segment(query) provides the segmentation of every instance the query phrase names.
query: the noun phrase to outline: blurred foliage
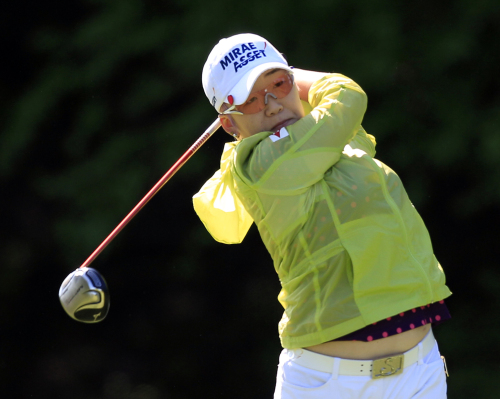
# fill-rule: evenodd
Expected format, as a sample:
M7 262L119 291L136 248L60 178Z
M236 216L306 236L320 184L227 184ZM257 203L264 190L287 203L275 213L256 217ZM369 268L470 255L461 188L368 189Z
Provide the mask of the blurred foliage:
M345 73L363 86L370 100L363 126L378 138L378 157L400 174L414 203L425 220L454 295L448 302L454 318L435 331L450 368L449 395L454 398L493 398L500 387L494 376L495 364L499 276L495 266L499 253L494 227L500 201L500 96L499 52L495 48L500 36L500 5L497 0L400 2L376 0L346 3L336 0L305 2L296 7L285 0L223 3L200 1L81 0L76 2L38 3L22 0L9 4L0 17L0 38L5 57L0 93L0 174L3 215L0 233L0 308L2 312L1 380L10 398L49 397L144 399L206 397L271 397L279 348L276 326L282 312L276 299L279 287L272 265L254 227L240 246L225 246L212 240L192 210L191 197L216 170L226 134L215 134L94 262L110 283L113 304L108 319L98 325L81 325L68 318L58 304L56 293L63 278L83 261L216 117L201 88L201 71L208 53L220 38L249 31L266 37L298 68Z

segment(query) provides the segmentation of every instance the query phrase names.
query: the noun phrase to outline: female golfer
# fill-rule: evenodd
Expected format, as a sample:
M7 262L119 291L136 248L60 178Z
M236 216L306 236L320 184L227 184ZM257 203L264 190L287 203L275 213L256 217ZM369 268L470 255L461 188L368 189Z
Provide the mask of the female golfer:
M442 268L434 256L428 231L409 199L400 179L394 171L375 158L375 139L360 126L367 106L367 97L358 84L345 76L294 69L266 39L252 34L241 34L220 41L211 52L203 70L203 87L211 103L219 113L222 128L236 139L225 146L220 169L194 197L195 209L214 239L227 243L241 242L252 222L256 223L263 241L271 256L282 287L278 299L285 309L278 329L283 349L279 362L275 398L446 398L446 375L431 326L450 317L443 300L450 295Z

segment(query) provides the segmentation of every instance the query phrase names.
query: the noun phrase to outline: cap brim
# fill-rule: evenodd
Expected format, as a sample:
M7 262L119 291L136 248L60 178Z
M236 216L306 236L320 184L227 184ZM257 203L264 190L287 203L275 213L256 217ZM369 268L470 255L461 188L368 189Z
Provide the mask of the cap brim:
M292 68L285 64L278 62L272 62L259 65L247 72L239 81L230 91L228 95L232 95L234 100L234 105L239 105L244 103L247 99L256 81L262 73L268 70L277 68L282 69L289 71L292 71Z

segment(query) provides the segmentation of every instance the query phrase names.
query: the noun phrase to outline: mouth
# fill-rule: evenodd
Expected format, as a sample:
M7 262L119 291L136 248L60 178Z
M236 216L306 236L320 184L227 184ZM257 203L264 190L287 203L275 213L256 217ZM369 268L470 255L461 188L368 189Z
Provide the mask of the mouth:
M294 118L289 118L291 119L287 119L281 122L280 122L271 128L271 131L275 132L279 130L284 127L288 126L294 123L295 123L296 119Z

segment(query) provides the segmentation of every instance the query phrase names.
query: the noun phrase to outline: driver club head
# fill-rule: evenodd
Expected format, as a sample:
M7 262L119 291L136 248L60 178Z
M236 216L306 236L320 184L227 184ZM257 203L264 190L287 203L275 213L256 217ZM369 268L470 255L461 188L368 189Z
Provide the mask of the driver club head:
M97 323L105 318L109 310L110 304L109 291L106 282L100 273L96 269L85 267L77 269L68 275L61 285L59 292L59 297L63 308L70 317L78 321L86 323Z

